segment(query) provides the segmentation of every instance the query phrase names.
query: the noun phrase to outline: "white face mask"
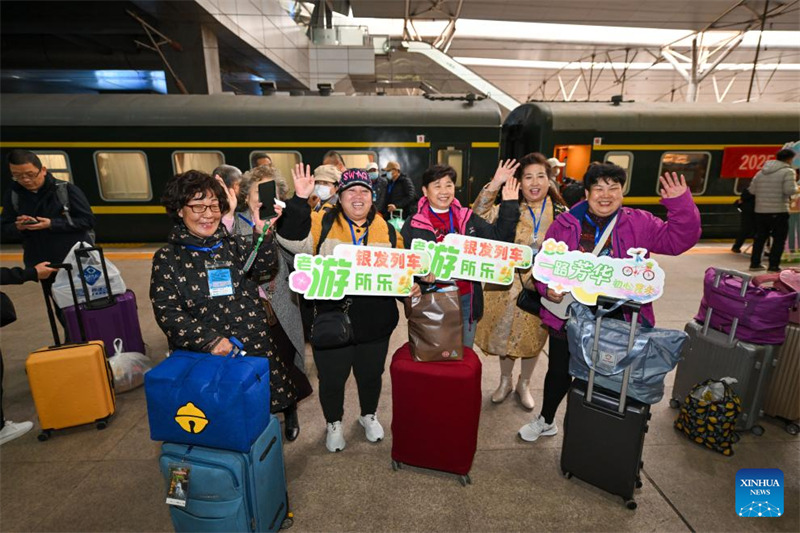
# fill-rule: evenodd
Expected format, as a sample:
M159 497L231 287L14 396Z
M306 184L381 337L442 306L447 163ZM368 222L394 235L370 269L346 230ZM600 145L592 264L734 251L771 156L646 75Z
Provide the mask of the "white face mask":
M325 201L329 199L332 195L332 187L329 185L325 185L317 184L314 188L314 192L321 200Z

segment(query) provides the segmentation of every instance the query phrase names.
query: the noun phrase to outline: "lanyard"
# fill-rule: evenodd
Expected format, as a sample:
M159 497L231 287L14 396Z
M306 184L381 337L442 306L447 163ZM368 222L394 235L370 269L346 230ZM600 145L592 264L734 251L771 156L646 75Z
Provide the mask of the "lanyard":
M591 218L587 212L584 217L585 219L595 230L594 242L595 246L599 243L602 233L601 229ZM602 227L605 228L606 226Z
M193 251L211 253L222 246L223 242L219 241L210 247L200 247L192 245L185 245L186 248Z
M539 230L543 216L544 211L547 203L547 197L546 195L543 204L540 211L539 218L536 217L530 205L527 206L533 221L534 227L534 243L537 239Z
M395 185L395 181L390 178L387 185L387 197L390 197L392 193L393 189Z
M254 228L255 227L255 223L250 220L240 213L237 216L242 220L248 224L251 228Z
M364 233L360 238L356 239L355 233L352 221L347 217L345 215L345 219L349 226L352 240L353 244L357 246L362 244L367 236L369 230L368 226Z
M448 234L456 233L454 226L454 222L453 218L452 209L448 207L449 223L449 229ZM444 220L436 213L433 210L429 204L430 213L434 215L438 220L444 224L447 222Z

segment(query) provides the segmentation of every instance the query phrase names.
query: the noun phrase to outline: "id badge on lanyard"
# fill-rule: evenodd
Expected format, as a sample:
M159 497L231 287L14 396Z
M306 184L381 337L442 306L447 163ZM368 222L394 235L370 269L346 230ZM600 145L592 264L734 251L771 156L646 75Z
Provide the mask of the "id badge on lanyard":
M231 269L232 264L227 261L206 261L205 263L209 287L209 293L211 297L228 296L233 295L234 291L232 280Z

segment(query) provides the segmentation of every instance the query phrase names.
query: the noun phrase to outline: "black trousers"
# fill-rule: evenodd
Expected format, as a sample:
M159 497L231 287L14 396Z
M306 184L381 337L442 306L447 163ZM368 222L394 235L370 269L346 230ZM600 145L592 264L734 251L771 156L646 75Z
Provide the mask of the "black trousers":
M548 359L548 369L544 383L544 394L541 415L549 425L553 422L557 409L569 390L572 379L569 373L569 349L567 339L563 332L556 332L551 329L549 338Z
M739 233L732 248L739 249L744 245L745 241L753 236L755 229L755 213L747 211L742 211L740 215L740 226Z
M319 397L325 418L328 423L342 420L344 408L345 386L352 370L356 380L362 416L376 413L382 386L382 379L389 343L389 337L370 343L350 345L342 348L332 349L314 349L313 354L319 377Z
M751 263L751 267L755 267L760 264L766 241L771 235L772 241L768 264L770 269L778 269L785 246L785 242L788 236L789 222L789 213L768 214L756 213L756 235L752 250Z
M0 350L0 429L4 428L5 422L3 404L3 390L4 368L2 354Z

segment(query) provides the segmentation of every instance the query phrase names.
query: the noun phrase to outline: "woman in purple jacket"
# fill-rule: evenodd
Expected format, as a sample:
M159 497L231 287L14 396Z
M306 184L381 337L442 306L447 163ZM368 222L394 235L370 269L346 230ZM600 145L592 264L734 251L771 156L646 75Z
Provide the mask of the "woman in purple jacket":
M616 215L617 219L610 236L598 254L625 259L629 248L646 248L649 252L666 255L679 255L693 247L701 235L700 215L683 176L668 173L660 177L662 204L668 210L666 222L646 211L623 207L623 191L627 176L625 170L616 165L593 163L583 177L586 199L558 217L551 225L545 237L565 242L570 249L591 253L600 242L605 228ZM540 415L519 430L519 437L531 443L542 436L552 436L558 434L554 418L559 405L568 391L571 381L569 373L569 354L564 321L542 307L541 320L550 330L548 371L545 378L543 403ZM537 281L537 290L549 300L558 303L565 297ZM652 304L644 304L640 314L651 324L655 324Z

